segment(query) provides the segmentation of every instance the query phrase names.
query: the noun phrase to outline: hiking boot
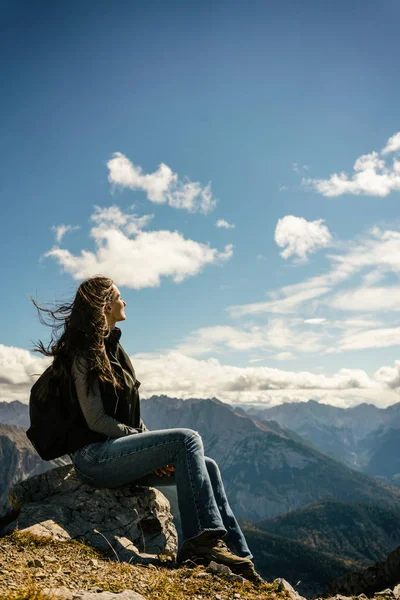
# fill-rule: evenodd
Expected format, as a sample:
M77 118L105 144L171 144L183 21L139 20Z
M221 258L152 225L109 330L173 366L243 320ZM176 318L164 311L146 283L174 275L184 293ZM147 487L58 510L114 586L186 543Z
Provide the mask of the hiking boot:
M249 558L240 557L231 552L221 538L217 538L214 532L203 531L202 534L191 540L186 540L178 552L176 561L179 565L187 559L198 565L200 564L206 566L212 561L228 566L232 572L239 574L244 570L250 573L252 563Z

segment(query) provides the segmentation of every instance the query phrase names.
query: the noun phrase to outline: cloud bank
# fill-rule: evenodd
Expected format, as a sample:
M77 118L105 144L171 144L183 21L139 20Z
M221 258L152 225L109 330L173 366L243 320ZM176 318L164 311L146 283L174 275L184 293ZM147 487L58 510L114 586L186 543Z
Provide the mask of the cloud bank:
M356 369L341 369L332 376L314 374L308 371L296 372L266 367L239 367L221 364L215 357L204 360L193 358L176 351L171 351L166 353L141 353L129 355L141 382L141 398L147 398L154 394L160 395L164 394L185 399L193 397L204 398L216 397L223 401L236 404L248 403L272 406L283 402L304 401L314 398L333 405L346 407L369 401L383 407L397 402L400 383L400 361L396 361L394 367L384 365L371 377L365 371ZM41 374L50 363L50 359L32 355L28 350L0 344L0 400L5 401L19 400L28 404L30 389L37 378L33 373Z

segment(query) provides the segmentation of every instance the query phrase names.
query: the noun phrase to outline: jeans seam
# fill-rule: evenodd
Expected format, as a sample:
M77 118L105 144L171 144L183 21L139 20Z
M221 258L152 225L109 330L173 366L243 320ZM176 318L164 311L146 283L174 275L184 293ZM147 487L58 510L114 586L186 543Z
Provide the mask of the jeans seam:
M197 497L193 486L193 481L191 467L190 469L188 458L188 449L186 439L185 441L185 449L186 447L185 455L187 467L188 469L190 482L196 508L196 516L199 530L200 528L201 530L201 524L199 514L199 509L197 501Z

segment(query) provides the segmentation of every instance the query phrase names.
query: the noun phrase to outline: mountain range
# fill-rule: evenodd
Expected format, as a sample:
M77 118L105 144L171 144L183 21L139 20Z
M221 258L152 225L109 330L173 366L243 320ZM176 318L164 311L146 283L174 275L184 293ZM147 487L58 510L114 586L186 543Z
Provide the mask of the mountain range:
M295 432L319 450L355 469L373 476L381 477L396 485L400 480L400 434L400 402L383 409L364 403L352 408L345 409L323 404L314 400L308 402L286 403L270 408L266 408L246 406L244 412L265 422L273 421Z

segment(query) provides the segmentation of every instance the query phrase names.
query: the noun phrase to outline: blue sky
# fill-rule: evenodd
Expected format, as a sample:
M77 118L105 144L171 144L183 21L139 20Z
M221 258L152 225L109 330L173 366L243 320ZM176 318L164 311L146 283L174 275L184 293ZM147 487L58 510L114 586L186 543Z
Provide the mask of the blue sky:
M119 2L55 3L37 1L4 3L0 60L6 91L0 98L2 123L1 190L3 217L0 222L3 290L0 300L0 397L27 401L33 371L44 368L45 361L30 351L35 340L49 341L50 329L41 325L29 296L48 306L55 300L71 300L81 280L101 273L113 278L127 303L122 342L133 360L145 397L157 392L186 398L215 396L226 402L271 404L312 398L346 407L366 400L382 407L398 401L400 329L397 324L400 289L399 149L398 2L276 2Z

